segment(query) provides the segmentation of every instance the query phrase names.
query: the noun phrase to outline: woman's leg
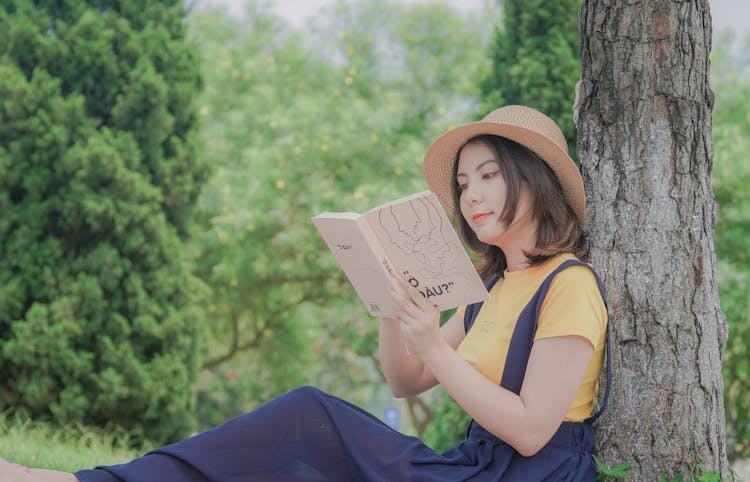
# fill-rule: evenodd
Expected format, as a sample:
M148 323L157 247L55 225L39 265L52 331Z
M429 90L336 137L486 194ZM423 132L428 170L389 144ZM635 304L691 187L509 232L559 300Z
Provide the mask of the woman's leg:
M419 480L412 477L412 463L432 465L442 463L444 459L415 438L406 436L392 429L370 414L349 403L308 386L295 390L227 423L177 443L157 449L129 463L80 471L74 475L50 471L39 470L26 473L11 464L0 468L0 482L78 482L76 478L85 482L128 482L150 480L165 482L243 482L250 480L277 482L324 480L339 481L362 480L376 481ZM448 476L441 480L461 480Z
M129 463L77 472L78 479L87 482L128 482L157 479L151 476L158 474L161 482L242 482L249 481L280 482L321 480L342 481L360 480L383 481L410 480L411 464L414 459L431 460L439 457L419 440L398 433L368 413L351 404L310 387L303 387L292 391L222 425L177 443L157 449Z
M73 474L64 472L44 469L30 469L31 475L35 477L35 480L49 482L78 482L78 480Z
M39 469L28 469L8 462L0 457L0 482L78 482L78 479L72 474L63 472Z

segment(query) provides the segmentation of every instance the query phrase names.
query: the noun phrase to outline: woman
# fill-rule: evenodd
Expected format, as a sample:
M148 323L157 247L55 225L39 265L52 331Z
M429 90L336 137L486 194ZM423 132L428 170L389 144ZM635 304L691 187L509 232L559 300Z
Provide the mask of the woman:
M391 292L402 308L397 317L381 319L379 351L388 384L396 397L417 394L439 383L473 418L465 440L443 454L436 453L416 438L400 434L357 407L312 388L297 389L219 427L155 451L126 464L81 471L75 474L19 468L3 461L0 467L0 481L36 481L100 482L156 480L163 481L401 481L594 480L593 437L597 384L607 342L607 315L600 283L590 266L579 260L586 255L582 229L585 207L582 180L567 151L563 134L551 119L532 109L520 106L502 106L482 120L447 131L430 146L424 160L425 178L446 209L457 215L463 237L484 260L479 270L491 292L488 301L461 309L440 328L438 310L404 280Z

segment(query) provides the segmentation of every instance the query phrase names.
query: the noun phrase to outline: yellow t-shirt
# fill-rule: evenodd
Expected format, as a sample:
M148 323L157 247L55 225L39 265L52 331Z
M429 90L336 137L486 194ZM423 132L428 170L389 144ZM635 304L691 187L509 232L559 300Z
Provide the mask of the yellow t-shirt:
M604 355L607 313L596 279L592 271L587 266L573 265L559 272L552 281L541 308L534 340L560 336L577 335L586 338L594 348L594 353L586 374L573 402L565 417L565 421L583 421L591 415L595 406L599 375ZM472 327L458 348L458 353L487 378L498 384L502 377L508 349L515 324L521 312L547 276L564 261L576 258L571 254L559 254L539 265L512 272L506 272L490 291L489 298L484 302ZM465 307L458 309L458 314L463 317Z

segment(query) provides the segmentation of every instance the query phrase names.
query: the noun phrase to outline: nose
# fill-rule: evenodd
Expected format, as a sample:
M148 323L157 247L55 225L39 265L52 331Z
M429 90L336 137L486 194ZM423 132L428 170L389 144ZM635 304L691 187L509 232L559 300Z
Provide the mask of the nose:
M481 195L478 189L470 184L470 185L465 188L461 194L462 200L468 204L471 205L478 203L480 199Z

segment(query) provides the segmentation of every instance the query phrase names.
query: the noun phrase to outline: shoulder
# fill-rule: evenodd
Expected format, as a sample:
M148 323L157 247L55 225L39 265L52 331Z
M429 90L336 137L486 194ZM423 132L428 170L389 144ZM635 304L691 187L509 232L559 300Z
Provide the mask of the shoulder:
M551 282L540 311L539 322L540 336L557 336L565 334L581 334L591 341L596 347L600 335L606 326L607 318L607 310L605 301L595 274L592 267L586 264L575 264L564 269L557 273Z
M576 261L576 263L568 266L558 272L552 280L551 287L557 287L557 289L564 289L579 288L583 286L595 286L599 292L599 286L597 278L598 274L592 265L576 258L571 257L564 260L562 264L569 261Z
M586 264L574 264L567 267L558 272L551 281L545 301L549 300L566 301L566 305L584 300L595 301L604 306L604 294L600 288L597 275L591 265Z

